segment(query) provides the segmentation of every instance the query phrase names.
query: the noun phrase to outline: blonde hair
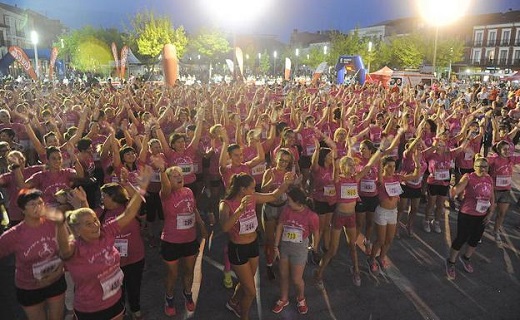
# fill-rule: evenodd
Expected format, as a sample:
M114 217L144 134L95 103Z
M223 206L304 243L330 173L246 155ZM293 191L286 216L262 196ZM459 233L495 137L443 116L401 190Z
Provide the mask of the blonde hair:
M85 215L88 214L95 214L95 213L92 209L88 208L79 208L71 211L67 211L65 214L67 224L71 227L74 228L80 223L80 218Z

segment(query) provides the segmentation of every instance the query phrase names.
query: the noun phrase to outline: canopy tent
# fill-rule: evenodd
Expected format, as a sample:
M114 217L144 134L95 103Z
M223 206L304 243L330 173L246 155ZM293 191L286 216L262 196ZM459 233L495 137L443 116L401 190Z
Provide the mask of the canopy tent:
M504 78L505 81L520 81L520 71L518 71L513 74Z
M383 85L387 86L390 80L393 73L392 69L386 66L381 69L369 74L368 73L367 80L368 82L373 83L383 83Z

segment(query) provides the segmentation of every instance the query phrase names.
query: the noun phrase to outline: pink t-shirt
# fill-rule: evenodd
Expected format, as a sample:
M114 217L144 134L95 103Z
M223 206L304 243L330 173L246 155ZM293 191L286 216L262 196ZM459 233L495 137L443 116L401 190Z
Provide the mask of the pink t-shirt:
M288 242L299 243L308 238L311 233L319 229L319 219L318 215L307 207L302 211L296 211L288 206L285 206L280 216L279 221L283 226L282 237L282 242Z
M405 181L404 184L409 187L415 189L420 189L422 186L423 176L425 172L427 167L427 163L421 153L417 156L420 158L419 162L420 168L418 177L412 180ZM415 165L412 157L409 152L405 152L403 155L400 171L402 175L412 174L415 169Z
M71 187L73 183L72 179L75 177L76 173L75 169L68 168L64 168L56 172L50 171L43 171L37 172L30 177L26 182L30 183L33 187L38 189L43 192L43 200L47 203L56 203L55 199L54 194L58 191L62 189L67 189Z
M380 201L391 199L396 197L398 198L403 192L401 185L401 181L398 175L394 175L390 177L383 177L383 181L378 181L378 196Z
M462 152L458 154L455 160L456 166L459 168L467 169L471 169L473 168L474 158L475 154L479 152L481 147L482 138L478 138L476 139L472 139L469 143L467 147Z
M489 173L493 179L495 190L511 190L511 184L513 172L513 166L520 163L520 156L501 157L501 156L494 154L488 157L489 169Z
M186 243L194 241L197 235L196 230L196 215L195 217L196 204L192 190L186 187L184 187L178 190L174 190L167 196L161 195L165 221L163 231L161 235L161 240L171 243Z
M314 128L304 128L299 132L300 138L300 143L302 147L302 155L310 157L314 152L316 148L315 147L314 139L316 136L316 132L315 134Z
M256 184L261 184L262 182L263 175L265 172L266 168L266 164L267 163L263 162L251 168L251 174L255 180ZM247 162L255 158L258 154L256 146L247 146L243 148L243 156L244 162Z
M136 217L126 226L125 226L117 236L114 245L120 254L120 265L124 266L135 263L144 259L145 255L144 243L141 235L140 224ZM118 208L109 210L98 210L98 216L103 218L102 224L112 220L113 220L123 213L126 207L122 206Z
M101 226L101 233L99 239L90 242L86 242L79 237L75 242L75 250L73 256L65 262L66 268L70 273L75 285L74 304L74 308L79 311L92 313L106 309L112 306L120 300L121 296L121 286L123 282L123 273L120 267L120 256L119 252L114 245L116 237L122 233L116 220L112 220Z
M326 202L332 206L336 202L336 189L334 183L333 170L332 166L328 168L324 168L318 165L317 168L312 170L313 188L312 192L311 197L317 201Z
M169 166L179 166L182 170L184 177L184 183L189 184L194 183L196 179L194 167L195 161L196 151L192 146L188 146L184 152L177 152L173 150L167 151L166 156Z
M359 201L359 191L358 182L352 177L348 177L340 176L338 181L335 185L337 203L351 203Z
M490 201L493 191L493 179L487 174L481 177L479 177L474 173L464 175L468 177L468 183L464 191L464 196L460 211L463 213L474 216L482 216L486 214L487 210L491 205Z
M8 172L0 175L0 185L6 188L7 193L9 196L9 202L7 208L9 219L12 221L19 221L23 220L22 210L18 206L16 202L17 200L17 195L20 189L18 188L15 177L13 172ZM45 167L41 165L36 166L32 166L28 167L22 169L22 174L25 180L32 176L35 173L43 170Z
M154 166L151 160L152 153L148 152L146 156L146 158L145 163L140 162L138 166L143 167L147 165L151 166L153 170L149 185L148 184L147 190L148 192L157 193L160 191L161 187L161 173L159 169ZM155 156L161 158L167 162L166 159L165 155L163 153L159 153Z
M38 281L44 277L55 271L59 268L63 269L63 263L57 254L59 253L56 237L56 230L55 223L43 220L40 226L36 227L30 227L23 221L5 232L0 238L0 258L15 252L16 262L15 284L19 288L27 290L32 290L42 288Z
M242 213L237 221L233 227L228 231L229 237L231 241L237 241L241 234L250 234L256 232L258 225L258 220L256 214L256 202L253 197L253 201L250 202ZM236 200L222 200L227 204L229 208L229 212L230 218L241 204L241 199Z
M221 174L223 183L226 189L230 186L231 182L231 179L233 175L243 173L251 174L251 170L248 165L242 164L238 166L227 165L225 169L221 169Z
M363 176L359 182L359 195L366 197L372 197L377 196L378 192L376 183L378 175L379 167L378 163L372 166L369 170L366 175ZM370 159L358 158L360 161L356 167L357 171L361 171Z
M451 166L451 162L454 157L454 153L450 151L447 151L443 153L432 152L434 153L427 154L423 152L428 164L428 169L430 173L427 179L427 184L437 185L441 185L445 186L449 185L451 176L449 171Z

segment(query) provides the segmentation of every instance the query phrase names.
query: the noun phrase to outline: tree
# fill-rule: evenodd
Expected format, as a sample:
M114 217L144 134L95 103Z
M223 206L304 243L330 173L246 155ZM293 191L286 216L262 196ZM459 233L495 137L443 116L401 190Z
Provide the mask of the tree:
M229 42L221 31L217 30L201 29L198 33L190 42L190 46L192 46L195 51L206 57L212 62L215 58L219 58L225 54L229 53L231 49Z
M271 61L269 53L265 49L261 56L260 61L260 67L259 65L260 71L264 74L268 74L271 69Z
M162 51L164 45L169 43L174 44L179 58L184 54L188 42L183 25L176 29L169 18L160 16L156 17L154 13L149 11L142 13L137 13L131 22L132 30L128 31L128 35L125 39L133 50L134 54L145 63L153 63Z

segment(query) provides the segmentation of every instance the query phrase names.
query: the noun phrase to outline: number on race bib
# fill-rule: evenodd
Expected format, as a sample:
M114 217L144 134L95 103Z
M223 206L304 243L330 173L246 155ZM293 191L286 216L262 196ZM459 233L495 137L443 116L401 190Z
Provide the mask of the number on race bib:
M373 180L361 180L360 186L360 190L363 192L372 193L376 191L376 182Z
M484 213L488 210L491 205L490 201L486 200L477 200L476 207L476 211L480 213Z
M122 284L124 275L121 269L119 267L117 270L107 277L100 281L101 287L102 285L103 293L102 300L106 300L111 297L113 296L119 291Z
M239 233L240 234L247 234L255 232L258 226L258 221L256 215L253 216L242 220L239 219L240 226Z
M511 176L497 176L496 179L496 186L499 187L509 187L511 186L511 182L512 180Z
M437 169L434 173L434 179L437 180L449 180L450 178L449 170L443 169Z
M184 230L189 229L193 227L195 223L195 214L193 213L191 214L181 214L177 215L177 229L180 230Z
M398 181L394 182L387 182L383 185L385 185L385 189L388 195L394 197L394 196L398 196L403 193L402 187Z
M335 186L324 186L324 190L323 191L325 196L332 197L336 196L336 191Z
M114 247L119 251L121 257L127 257L128 255L128 239L115 239Z
M48 260L34 264L32 267L33 275L35 279L40 280L56 271L57 269L62 263L61 259L55 256L50 260Z
M341 199L357 199L358 197L358 189L357 184L353 183L342 183L341 186Z
M282 240L285 241L296 243L302 243L303 241L303 230L300 229L293 226L289 226L285 225L283 227L283 233Z

